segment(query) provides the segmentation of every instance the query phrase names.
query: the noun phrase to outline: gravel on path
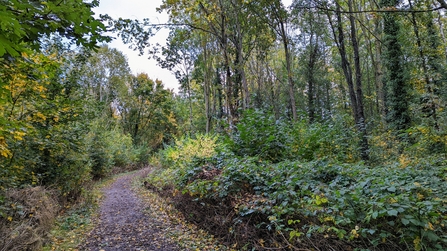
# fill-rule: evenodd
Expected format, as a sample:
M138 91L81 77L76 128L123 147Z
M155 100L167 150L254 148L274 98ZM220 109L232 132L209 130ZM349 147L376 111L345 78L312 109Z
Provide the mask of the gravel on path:
M170 251L175 251L180 250L176 245L162 235L163 224L145 214L144 210L146 206L140 200L131 188L133 179L146 175L151 168L146 168L139 171L121 176L110 186L106 187L103 192L105 197L104 201L100 204L100 212L99 221L96 227L90 232L86 242L78 248L79 250L112 251L124 250L147 251L151 250Z

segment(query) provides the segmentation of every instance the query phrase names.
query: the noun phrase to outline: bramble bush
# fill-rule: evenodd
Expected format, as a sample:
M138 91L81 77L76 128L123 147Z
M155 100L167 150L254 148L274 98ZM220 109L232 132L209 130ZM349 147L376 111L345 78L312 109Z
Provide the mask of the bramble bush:
M374 162L376 166L369 166L357 160L355 143L358 139L354 129L345 125L342 118L335 118L332 125L321 123L312 124L298 123L289 128L261 113L252 110L237 126L238 133L233 136L234 142L223 142L214 138L208 150L196 147L201 139L185 139L159 153L163 167L149 176L147 180L156 189L171 188L182 193L186 200L208 208L227 207L232 216L230 227L224 225L214 228L226 231L229 236L244 232L248 223L260 231L259 239L245 239L246 243L238 242L239 248L284 247L298 246L312 248L313 242L323 243L340 249L375 250L447 250L447 161L437 155L413 158L408 157L413 150L408 143L401 155ZM372 140L372 151L380 149L382 138L377 137ZM384 148L387 153L399 152L397 147ZM249 142L254 142L265 146L252 146ZM249 133L258 129L264 133ZM431 141L422 144L432 145ZM282 149L279 154L275 148ZM274 130L283 130L279 134ZM193 215L200 216L200 212Z
M323 237L327 239L336 238L350 245L371 250L443 250L447 247L447 208L447 191L445 166L408 166L400 169L398 164L371 168L361 164L334 164L322 161L303 162L289 161L273 164L261 161L257 158L234 158L225 160L222 164L196 161L176 179L177 190L198 200L224 201L233 200L232 206L237 215L234 223L254 218L269 219L265 221L256 222L259 228L263 228L273 232L278 231L289 237L290 244L297 244L301 238ZM214 168L219 168L221 172L211 178L200 178L203 172L210 172Z
M275 162L277 162L287 158L290 158L292 153L290 148L292 140L291 129L289 124L285 121L281 119L276 120L273 114L266 113L260 110L253 110L255 109L245 111L241 120L236 126L236 132L233 134L232 139L228 144L233 152L240 156L256 156L260 158Z
M289 136L292 139L291 144L291 155L300 157L298 158L305 161L310 161L323 158L330 159L341 162L354 162L359 160L358 152L358 145L359 139L354 125L352 119L345 116L335 116L330 120L309 124L305 121L301 121L294 124L291 132Z
M233 134L230 140L226 143L232 152L241 157L258 157L261 159L276 162L289 159L298 159L309 161L321 158L328 158L345 162L353 162L359 159L357 146L358 138L354 125L349 126L350 119L342 116L334 116L334 118L325 122L318 122L310 124L306 121L295 122L292 126L287 119L280 119L276 120L272 114L257 110L248 110L244 112L241 120L236 126L236 130Z
M182 137L176 140L172 146L167 146L161 153L161 164L165 167L174 167L183 168L187 164L191 162L195 158L207 158L211 157L215 154L216 150L218 137L211 135L198 134L193 137Z

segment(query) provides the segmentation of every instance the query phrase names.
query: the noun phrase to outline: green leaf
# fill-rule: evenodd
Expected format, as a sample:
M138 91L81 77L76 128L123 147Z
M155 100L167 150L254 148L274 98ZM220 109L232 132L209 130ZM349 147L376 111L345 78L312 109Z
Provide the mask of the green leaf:
M387 213L389 216L397 216L398 212L397 210L393 209L392 210L388 210Z
M393 187L388 187L387 189L388 191L393 193L396 192L396 187L392 186Z
M407 225L411 222L407 219L403 218L401 220L402 224L406 226Z
M439 239L439 235L438 237L433 231L427 231L423 233L425 237L426 236L429 240L433 241L437 241Z

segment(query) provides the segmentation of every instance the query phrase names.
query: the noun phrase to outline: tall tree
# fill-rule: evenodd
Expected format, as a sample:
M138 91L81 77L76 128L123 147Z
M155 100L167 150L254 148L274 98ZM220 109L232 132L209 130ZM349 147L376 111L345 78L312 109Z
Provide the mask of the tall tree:
M362 87L362 76L359 55L359 48L357 38L355 20L353 14L353 8L351 0L348 0L349 15L350 31L351 45L354 52L354 68L355 76L353 76L353 71L347 52L347 47L345 39L345 32L343 24L341 7L339 3L335 2L336 11L335 12L336 23L334 26L331 15L327 12L333 35L341 58L341 65L348 87L352 110L354 118L357 128L361 134L361 141L360 143L362 159L368 159L368 144L366 130L366 123L364 113Z
M383 63L386 68L384 88L386 92L386 99L387 119L391 128L397 131L401 131L409 128L411 121L409 107L409 88L407 84L407 75L405 67L404 57L399 39L401 29L398 19L395 13L384 13L383 27L384 37L384 44ZM395 8L399 2L395 0L382 0L381 3L382 7L387 8Z
M290 16L282 2L283 1L277 0L272 1L262 1L259 3L252 3L252 8L255 12L261 19L263 22L267 23L270 27L279 37L284 49L285 61L287 74L288 90L290 103L290 107L292 114L292 118L295 122L297 119L297 112L295 96L295 84L293 76L293 68L292 64L293 60L292 47L292 40L290 34L289 35Z
M114 112L117 108L119 100L119 94L126 91L126 85L130 80L130 69L128 65L127 59L122 52L107 46L102 46L98 51L94 53L87 59L85 63L81 65L78 73L79 77L77 80L85 92L86 98L93 99L92 107L97 106L92 112L107 119L114 117Z
M161 81L150 79L147 74L143 73L131 78L133 79L128 83L128 88L121 98L122 102L119 106L117 113L119 117L125 132L130 134L136 145L145 145L154 150L169 142L175 134L176 126L176 121L173 113L172 100L172 92L165 89Z
M189 104L189 126L190 124L189 133L191 134L194 130L192 99L191 80L192 76L191 75L194 68L194 65L198 57L200 47L197 44L201 41L197 41L201 37L195 37L191 30L187 29L181 29L177 28L171 30L167 43L162 49L161 56L156 56L157 61L162 67L167 69L174 73L181 85L180 88L186 93Z

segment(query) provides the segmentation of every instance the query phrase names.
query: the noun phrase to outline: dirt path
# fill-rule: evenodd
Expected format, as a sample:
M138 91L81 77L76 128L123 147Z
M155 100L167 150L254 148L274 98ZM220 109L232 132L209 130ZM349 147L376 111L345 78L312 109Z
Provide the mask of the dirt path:
M112 185L105 188L104 193L105 198L100 207L100 216L98 224L95 228L89 235L86 243L81 246L78 250L102 250L106 251L125 250L137 250L146 251L150 250L173 251L179 250L179 248L162 235L161 231L163 224L147 216L143 210L151 205L144 205L131 188L132 180L137 177L148 173L149 169L147 168L134 173L129 174L119 177Z

